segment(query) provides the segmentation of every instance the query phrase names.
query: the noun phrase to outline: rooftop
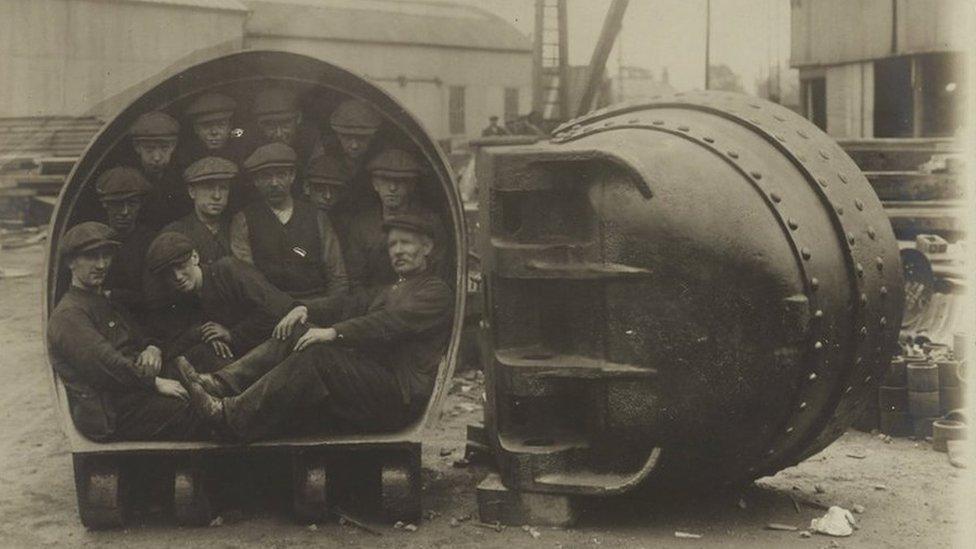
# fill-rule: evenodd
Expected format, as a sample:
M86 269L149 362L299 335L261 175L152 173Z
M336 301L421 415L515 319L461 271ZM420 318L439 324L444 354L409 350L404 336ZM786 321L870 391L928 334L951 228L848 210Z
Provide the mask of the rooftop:
M341 41L395 44L503 51L532 52L531 40L502 18L478 8L445 2L373 0L241 0L253 11L247 22L247 34L251 36L271 36Z

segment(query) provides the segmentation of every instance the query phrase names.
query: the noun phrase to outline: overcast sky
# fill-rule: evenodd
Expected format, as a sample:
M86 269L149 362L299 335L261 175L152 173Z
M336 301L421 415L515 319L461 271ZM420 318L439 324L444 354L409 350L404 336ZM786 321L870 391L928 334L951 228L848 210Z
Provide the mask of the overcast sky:
M678 89L702 88L704 80L705 28L707 0L631 0L624 21L622 36L624 64L640 66L651 69L658 75L663 67L668 67L671 84ZM727 64L741 77L744 88L752 93L754 80L766 74L766 66L779 62L785 69L789 60L790 0L712 0L711 33L711 64ZM568 0L570 64L587 64L597 40L611 0ZM527 35L531 35L534 28L534 0L454 0L484 8L505 18ZM611 76L616 72L618 53L615 49L607 66Z

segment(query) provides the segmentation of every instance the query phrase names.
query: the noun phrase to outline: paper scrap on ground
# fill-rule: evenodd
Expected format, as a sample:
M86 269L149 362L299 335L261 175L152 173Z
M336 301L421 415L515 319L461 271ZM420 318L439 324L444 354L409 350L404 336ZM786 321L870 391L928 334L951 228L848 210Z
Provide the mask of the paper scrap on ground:
M844 537L852 535L855 519L850 511L838 506L831 506L823 517L812 519L810 525L810 529L817 533L838 537Z

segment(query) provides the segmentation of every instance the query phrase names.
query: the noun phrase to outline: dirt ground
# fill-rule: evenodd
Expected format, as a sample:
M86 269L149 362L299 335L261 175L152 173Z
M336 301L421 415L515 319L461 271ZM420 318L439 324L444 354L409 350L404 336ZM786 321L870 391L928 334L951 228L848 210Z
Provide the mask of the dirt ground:
M466 424L479 420L478 386L450 395L441 425L430 433L424 447L424 506L429 515L413 533L376 523L381 537L335 522L313 525L297 524L283 511L268 509L229 516L219 527L177 528L164 517L149 517L124 530L88 533L78 521L69 448L59 429L48 386L49 369L44 357L40 315L43 268L43 246L0 252L0 267L29 268L35 276L0 281L0 360L4 381L0 386L0 545L6 547L127 545L132 546L287 547L324 544L371 547L582 547L597 546L648 547L669 544L693 547L723 545L773 547L966 547L956 535L960 529L976 527L976 515L958 512L957 497L965 485L974 486L973 471L954 468L926 442L901 439L886 442L874 435L851 431L816 457L736 493L716 494L700 501L687 501L666 493L656 502L600 501L588 506L577 526L571 529L537 528L537 538L523 528L509 527L500 532L476 526L475 486L489 472L484 466L453 467L463 453ZM865 508L856 518L858 528L850 538L801 537L799 532L765 530L766 523L784 523L804 528L823 511L805 502ZM676 530L702 535L697 539L676 539ZM474 518L453 526L451 519L468 515Z

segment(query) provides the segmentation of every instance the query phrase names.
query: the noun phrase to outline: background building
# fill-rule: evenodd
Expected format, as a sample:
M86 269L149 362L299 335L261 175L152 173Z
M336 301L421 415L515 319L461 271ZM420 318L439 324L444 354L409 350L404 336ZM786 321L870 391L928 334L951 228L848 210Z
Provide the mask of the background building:
M834 137L921 137L954 135L962 122L963 100L970 92L970 85L965 79L963 53L971 48L972 38L963 22L970 18L971 3L963 0L792 0L791 64L800 70L800 100L803 114Z
M363 76L389 92L420 120L435 138L459 140L480 134L490 115L523 114L531 108L531 40L502 19L478 8L443 2L370 0L6 0L0 3L0 71L5 85L0 88L0 134L5 133L3 119L17 119L17 128L29 126L31 118L38 127L50 126L50 120L84 116L107 118L142 91L139 83L154 75L178 70L203 59L243 49L276 49L305 54L326 60ZM0 144L12 142L0 135Z

